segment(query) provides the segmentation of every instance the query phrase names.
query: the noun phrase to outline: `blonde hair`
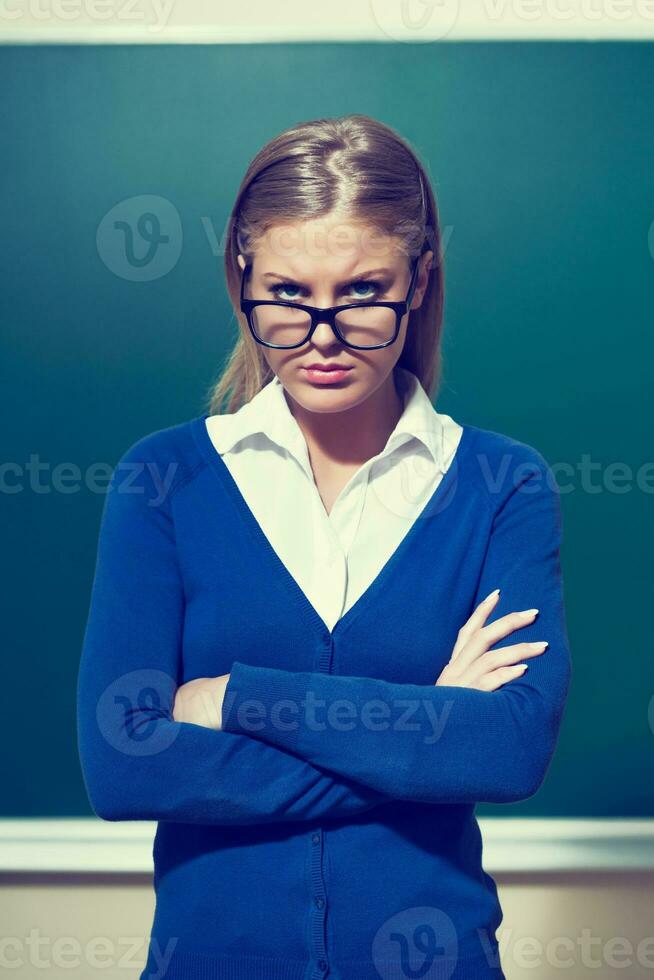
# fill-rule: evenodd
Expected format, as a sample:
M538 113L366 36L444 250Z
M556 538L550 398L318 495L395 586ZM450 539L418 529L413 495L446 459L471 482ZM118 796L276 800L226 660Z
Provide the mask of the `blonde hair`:
M383 234L397 236L408 253L418 256L430 248L433 252L428 285L420 307L410 312L405 342L398 363L414 373L431 399L440 380L444 289L440 229L436 203L426 171L411 146L390 127L366 115L352 114L338 118L310 120L289 128L265 145L251 162L241 184L228 223L224 264L227 289L241 332L217 383L212 384L207 396L209 413L234 412L253 397L274 376L259 345L252 337L239 303L242 272L237 260L239 252L249 261L256 241L274 224L323 218L332 212L345 212L353 221L370 223Z

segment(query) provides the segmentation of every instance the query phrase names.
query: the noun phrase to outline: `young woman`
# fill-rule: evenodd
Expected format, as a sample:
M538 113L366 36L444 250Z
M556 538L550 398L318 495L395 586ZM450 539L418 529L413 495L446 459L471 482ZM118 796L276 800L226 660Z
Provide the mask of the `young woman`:
M475 803L523 800L538 791L554 752L571 674L560 563L561 517L557 486L544 456L527 444L435 411L431 400L439 378L444 273L437 209L425 170L407 142L386 125L363 115L306 122L278 135L250 163L231 215L225 263L227 287L241 327L238 340L205 414L142 437L120 458L105 503L78 683L79 754L92 809L105 820L157 820L153 854L156 907L143 978L178 980L396 980L409 977L481 980L504 977L496 931L503 917L494 880L484 871Z

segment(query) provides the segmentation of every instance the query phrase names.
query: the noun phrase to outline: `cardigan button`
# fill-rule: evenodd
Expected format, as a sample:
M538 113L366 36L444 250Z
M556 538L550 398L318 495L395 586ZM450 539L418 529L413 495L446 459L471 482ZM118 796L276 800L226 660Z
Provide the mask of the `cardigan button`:
M327 968L328 963L324 960L322 959L318 961L318 967L321 971L325 971Z
M315 904L317 908L321 909L323 908L325 903L323 898L318 896L315 900Z
M312 836L312 842L315 844L319 843L320 839L320 837L318 833L313 833Z

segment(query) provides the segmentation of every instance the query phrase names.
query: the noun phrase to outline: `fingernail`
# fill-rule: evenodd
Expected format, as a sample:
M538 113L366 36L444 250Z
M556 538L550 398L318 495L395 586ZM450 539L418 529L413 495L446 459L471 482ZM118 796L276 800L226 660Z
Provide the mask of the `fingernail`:
M540 611L538 609L534 608L534 609L523 610L523 615L527 616L536 614Z
M538 641L529 643L529 646L533 649L545 649L548 645L548 641Z
M486 597L483 601L485 602L499 594L500 590L501 589L497 588Z

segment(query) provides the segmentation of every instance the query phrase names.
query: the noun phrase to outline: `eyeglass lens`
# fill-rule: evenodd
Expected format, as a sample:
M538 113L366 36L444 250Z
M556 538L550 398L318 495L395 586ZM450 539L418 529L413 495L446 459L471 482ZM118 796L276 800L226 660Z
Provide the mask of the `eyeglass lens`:
M311 317L307 312L289 307L271 305L255 307L252 311L252 325L259 340L279 346L291 346L299 344L308 334L311 324ZM393 336L396 324L396 315L393 309L381 307L369 307L362 306L339 312L336 316L336 323L346 342L360 346L375 346L389 341Z

